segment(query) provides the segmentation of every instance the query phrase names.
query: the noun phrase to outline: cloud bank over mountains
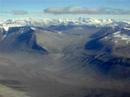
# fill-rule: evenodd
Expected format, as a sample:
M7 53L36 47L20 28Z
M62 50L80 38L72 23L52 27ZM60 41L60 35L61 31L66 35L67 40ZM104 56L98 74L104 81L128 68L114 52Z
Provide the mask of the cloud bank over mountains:
M106 8L107 7L101 8L96 8L92 7L92 8L87 7L75 6L71 6L67 7L52 7L44 8L40 10L32 11L21 9L17 9L4 11L0 11L1 15L3 14L5 15L20 16L29 16L33 15L37 16L42 15L51 15L49 14L56 15L84 15L82 14L87 15L130 15L130 9L126 9Z
M110 14L117 15L130 14L130 10L121 9L107 8L94 8L80 7L52 7L44 9L45 14L46 13L53 14Z

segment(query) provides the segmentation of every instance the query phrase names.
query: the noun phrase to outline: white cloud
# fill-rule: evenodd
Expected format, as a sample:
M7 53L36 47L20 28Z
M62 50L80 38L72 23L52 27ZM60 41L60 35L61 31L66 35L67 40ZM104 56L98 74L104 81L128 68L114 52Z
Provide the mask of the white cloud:
M45 14L46 13L55 14L130 14L130 10L117 9L107 8L93 8L79 7L52 7L50 8L44 9Z
M12 13L14 15L24 15L28 14L28 12L24 10L13 10L9 13Z

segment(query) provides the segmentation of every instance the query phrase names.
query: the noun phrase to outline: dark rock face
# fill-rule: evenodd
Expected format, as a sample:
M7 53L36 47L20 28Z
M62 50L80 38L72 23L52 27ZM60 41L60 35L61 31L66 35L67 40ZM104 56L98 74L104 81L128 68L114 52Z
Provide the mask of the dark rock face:
M106 28L106 31L103 27L103 31L102 29L98 32L92 35L90 41L87 42L85 46L85 49L88 54L86 56L86 63L91 65L89 66L95 68L96 71L100 72L103 76L108 77L109 75L109 77L122 79L123 78L130 78L130 57L128 53L129 53L130 48L130 44L123 41L125 41L125 40L118 38L114 38L113 35L116 31L120 31L121 36L123 34L129 36L130 31L124 29L118 28ZM119 41L118 43L114 43L113 39L114 40ZM107 39L104 38L107 37Z
M3 31L3 35L1 35L0 48L1 51L26 51L37 52L42 53L47 52L46 50L39 45L38 44L36 38L36 34L35 36L34 30L33 30L29 27L12 27L11 29L10 27L8 31Z

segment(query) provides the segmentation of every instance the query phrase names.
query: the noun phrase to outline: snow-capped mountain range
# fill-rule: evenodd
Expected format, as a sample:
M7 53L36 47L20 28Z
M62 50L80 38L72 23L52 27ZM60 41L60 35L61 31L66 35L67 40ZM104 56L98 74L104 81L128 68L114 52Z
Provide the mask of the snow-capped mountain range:
M130 23L130 21L116 21L112 19L100 19L90 18L86 18L70 19L36 19L38 20L34 19L28 18L30 19L22 19L18 20L14 19L2 20L0 22L0 28L4 28L7 31L10 27L14 27L27 26L37 26L41 27L53 25L87 25L102 26L110 26L112 27L117 26L119 25L125 27L123 26L128 27Z

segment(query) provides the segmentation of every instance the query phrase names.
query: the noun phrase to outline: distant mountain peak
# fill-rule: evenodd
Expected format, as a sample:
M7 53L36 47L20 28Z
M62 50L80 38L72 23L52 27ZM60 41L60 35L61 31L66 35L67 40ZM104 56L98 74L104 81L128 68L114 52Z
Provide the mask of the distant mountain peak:
M88 18L84 18L80 17L76 19L66 19L68 18L64 19L29 19L31 18L27 19L18 19L20 20L12 19L4 20L1 22L0 23L0 27L3 27L6 31L10 28L8 27L13 27L28 26L38 26L42 27L43 26L58 25L88 25L103 26L112 26L110 27L120 25L125 25L129 24L129 21L124 21L122 22L111 19L104 19Z

